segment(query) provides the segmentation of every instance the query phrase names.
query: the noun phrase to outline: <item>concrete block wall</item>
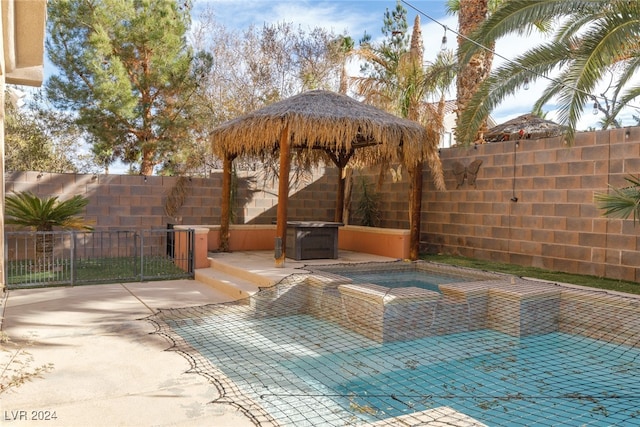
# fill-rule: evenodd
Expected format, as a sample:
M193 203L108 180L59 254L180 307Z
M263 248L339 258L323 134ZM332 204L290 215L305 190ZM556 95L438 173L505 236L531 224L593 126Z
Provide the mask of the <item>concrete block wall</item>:
M451 253L477 258L640 282L640 227L631 220L610 219L602 217L593 200L594 194L626 185L625 176L640 174L640 127L578 133L574 145L566 146L561 138L515 142L490 143L475 147L443 149L440 154L446 179L447 191L435 191L428 168L424 170L421 246L424 251ZM220 223L221 191L221 173L213 173L210 178L192 178L184 204L173 219L167 216L164 208L167 196L178 179L174 177L151 177L116 175L44 174L36 172L7 173L6 192L28 190L40 195L86 195L90 200L86 216L95 220L97 228L135 228L164 227L168 224L213 225ZM289 192L288 219L333 221L338 172L334 166L316 172ZM381 169L377 167L367 171L355 170L353 176L352 213L360 195L362 178L366 179L379 196L382 215L381 227L408 229L409 184L407 170L402 170L401 178L394 181L389 170L382 170L384 181L377 187ZM267 180L258 173L239 175L235 224L271 224L276 220L277 198L277 181ZM483 160L473 187L468 179L458 187L452 168L457 161L466 166L476 159ZM359 224L356 215L352 214L350 224Z
M547 269L636 281L640 281L640 228L631 220L608 219L602 216L594 202L594 193L607 193L609 186L620 187L627 185L624 176L640 174L640 127L578 133L573 146L567 146L561 138L527 141L494 143L468 148L453 148L440 151L446 176L447 191L438 191L425 179L422 215L422 240L427 251L450 253L477 258L539 267ZM457 161L466 166L475 159L482 160L475 187L468 184L468 179L459 188L452 170Z
M220 170L207 178L190 178L184 203L173 218L166 215L165 208L168 196L177 183L178 177L122 175L61 174L41 172L8 172L5 177L7 194L22 191L30 191L41 197L56 196L63 200L79 194L89 198L89 203L86 209L86 217L95 222L95 228L124 228L129 229L152 228L165 228L167 224L182 225L214 225L220 223L222 174ZM334 217L336 179L337 173L319 169L305 179L291 188L288 212L290 220L311 220L332 221ZM259 172L239 172L234 224L272 224L276 219L278 183L264 178Z
M325 221L333 221L334 217L337 182L337 169L333 167L319 168L307 174L297 182L290 182L289 200L287 208L288 219L294 221L312 220ZM272 224L277 220L278 181L266 178L259 172L240 172L239 175L249 184L239 186L239 199L236 211L237 218L236 223L257 224Z
M169 217L165 212L165 203L178 178L155 176L146 177L135 175L105 175L61 174L34 172L11 172L6 175L6 192L30 191L39 196L58 196L61 201L78 194L89 198L89 203L86 209L86 218L93 221L95 229L116 228L123 229L166 228L168 224L208 224L219 223L220 213L221 175L214 175L210 178L192 178L184 202L175 217Z

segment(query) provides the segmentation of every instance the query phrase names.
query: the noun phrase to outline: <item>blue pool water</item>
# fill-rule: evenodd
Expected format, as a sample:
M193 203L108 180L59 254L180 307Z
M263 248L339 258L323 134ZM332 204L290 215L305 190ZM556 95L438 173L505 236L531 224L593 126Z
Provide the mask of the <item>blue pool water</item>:
M491 352L464 359L457 359L356 378L338 385L335 389L338 393L353 394L351 400L362 406L366 405L383 411L390 416L403 415L407 410L418 411L440 406L448 406L492 426L583 426L640 425L640 385L637 380L640 370L638 351L600 343L594 340L559 333L523 338L510 349L503 349L498 353ZM399 394L402 389L405 395Z
M461 282L471 280L470 278L429 272L417 269L409 270L397 270L361 271L350 269L344 269L346 270L332 271L332 273L352 279L354 283L371 283L391 288L416 287L433 291L439 292L438 285L443 284Z
M222 371L245 394L258 403L283 426L355 425L440 407L447 406L491 426L640 426L640 350L574 335L557 333L517 338L494 331L485 330L430 337L409 341L380 344L339 326L308 315L260 318L232 313L191 320L185 319L168 323L177 333Z

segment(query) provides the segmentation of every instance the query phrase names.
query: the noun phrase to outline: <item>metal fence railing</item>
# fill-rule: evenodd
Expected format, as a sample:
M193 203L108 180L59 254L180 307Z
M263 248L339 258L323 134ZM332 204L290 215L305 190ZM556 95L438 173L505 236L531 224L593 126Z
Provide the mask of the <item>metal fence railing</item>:
M40 287L66 285L76 285L174 279L181 278L194 278L194 230L156 229L146 230L107 230L97 231L5 232L5 282L8 288Z

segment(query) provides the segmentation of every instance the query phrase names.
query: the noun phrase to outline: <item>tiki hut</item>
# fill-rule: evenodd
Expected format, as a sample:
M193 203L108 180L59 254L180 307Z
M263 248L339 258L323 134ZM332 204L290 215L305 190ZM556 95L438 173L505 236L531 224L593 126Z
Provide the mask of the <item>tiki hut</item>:
M344 169L351 158L357 157L366 164L400 161L410 168L426 159L433 160L434 152L432 144L425 144L428 138L427 130L418 123L397 117L344 95L322 90L314 90L297 95L229 121L214 129L211 135L214 152L223 159L223 193L220 234L221 250L228 250L230 205L231 165L236 156L278 154L280 163L276 234L276 241L282 245L282 251L276 250L276 266L284 265L287 218L287 203L292 151L297 150L303 157L317 161L328 158L340 169L335 220L341 222L344 193ZM420 239L416 236L416 244Z
M550 138L562 135L566 133L566 127L549 120L539 117L534 114L524 114L492 128L485 132L484 139L487 142L499 142L513 140L529 140L545 138Z

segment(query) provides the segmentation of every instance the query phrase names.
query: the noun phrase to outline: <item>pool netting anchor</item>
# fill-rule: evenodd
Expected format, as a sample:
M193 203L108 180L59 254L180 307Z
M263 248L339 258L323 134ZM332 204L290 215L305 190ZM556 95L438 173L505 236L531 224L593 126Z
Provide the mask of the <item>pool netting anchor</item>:
M156 333L167 337L173 350L187 358L193 372L205 376L218 390L212 400L244 413L257 426L409 425L426 425L435 421L448 425L532 426L565 425L640 425L640 297L504 276L480 276L464 281L441 284L439 292L402 288L395 290L378 284L354 283L335 269L314 268L314 272L292 275L246 299L228 303L163 310L148 318L156 325ZM438 270L439 266L420 265L419 268ZM363 268L373 270L377 265L368 265Z

